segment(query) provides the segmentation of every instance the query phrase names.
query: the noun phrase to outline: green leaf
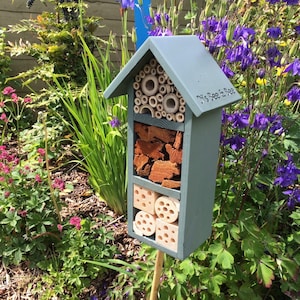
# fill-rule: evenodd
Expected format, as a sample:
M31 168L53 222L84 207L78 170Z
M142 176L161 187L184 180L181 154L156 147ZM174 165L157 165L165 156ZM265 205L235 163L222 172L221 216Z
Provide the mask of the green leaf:
M194 275L195 269L194 270L194 265L191 260L187 259L183 260L180 264L179 268L182 270L185 275L192 275L190 276Z
M272 282L275 278L273 270L261 261L260 261L258 265L257 272L257 277L259 281L259 283L262 283L266 288L270 288L272 284Z
M231 269L234 262L234 258L231 254L230 252L225 249L224 248L222 252L218 254L217 258L217 262L221 265L223 269Z

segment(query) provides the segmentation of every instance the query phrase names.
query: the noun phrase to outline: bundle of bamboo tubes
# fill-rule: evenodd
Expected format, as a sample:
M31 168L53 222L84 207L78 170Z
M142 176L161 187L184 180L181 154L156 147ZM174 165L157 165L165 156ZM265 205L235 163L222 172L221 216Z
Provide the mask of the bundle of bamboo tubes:
M169 121L184 122L185 105L185 101L171 80L162 67L155 58L152 58L135 77L133 87L135 92L134 107L134 113L148 114L158 119L164 118Z

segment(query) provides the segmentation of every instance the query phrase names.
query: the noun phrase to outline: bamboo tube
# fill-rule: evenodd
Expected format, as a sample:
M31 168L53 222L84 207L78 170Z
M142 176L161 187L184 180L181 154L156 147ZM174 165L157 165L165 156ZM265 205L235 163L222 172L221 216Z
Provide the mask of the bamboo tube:
M179 99L182 98L182 97L179 91L177 89L175 93L175 94Z
M166 80L165 76L161 75L160 76L159 74L158 79L159 84L163 84L167 81Z
M162 104L163 104L164 110L168 113L172 114L177 112L179 107L179 101L175 94L171 93L164 96Z
M159 104L156 105L157 112L158 111L163 111L163 105L159 103Z
M148 75L142 80L141 85L142 92L146 95L149 96L155 95L157 93L159 84L158 83L157 77L152 75Z
M134 104L140 106L138 105L142 105L140 104L142 103L140 98L135 98L134 100Z
M149 65L153 68L155 68L157 65L157 60L155 58L151 58L149 62Z
M176 113L175 116L176 121L181 123L184 122L184 117L183 113Z
M148 104L148 102L149 98L145 95L142 95L141 100L141 104Z
M146 73L144 74L149 74L151 70L151 69L150 65L146 64L143 69L143 71Z
M158 64L156 68L158 74L163 74L164 72L164 70L160 64Z
M150 74L156 76L157 74L156 68L151 68Z
M135 77L135 81L137 82L141 82L141 78L139 74L138 73Z
M140 83L135 81L133 84L134 91L135 90L139 90L140 88Z
M166 113L167 114L163 109L161 112L162 113L162 117L166 117Z
M140 113L140 107L138 105L134 105L134 109L133 107L134 113L138 114L136 113Z
M167 80L167 84L172 85L173 87L173 83L171 79L169 77Z
M185 111L185 106L184 105L180 105L179 107L179 111L180 113L184 113Z
M166 115L166 119L169 121L173 121L174 119L174 114L170 113L167 113Z
M155 116L157 119L161 119L162 117L162 113L159 111L155 111Z
M156 93L156 97L158 101L158 102L162 102L164 97L163 96L162 94L158 93L157 95Z
M182 97L179 99L180 105L185 105L185 101Z
M151 114L152 117L154 117L154 110L149 104L145 104L145 105L140 106L139 113L144 114Z
M158 102L155 96L150 96L149 98L149 102L148 100L150 107L151 105L154 109L156 107Z
M158 90L160 94L164 95L168 92L167 91L166 85L160 85Z
M139 75L141 78L141 79L145 78L146 75L144 71L142 70L140 70Z
M135 91L135 95L137 98L141 98L142 94L143 95L141 90L137 90Z

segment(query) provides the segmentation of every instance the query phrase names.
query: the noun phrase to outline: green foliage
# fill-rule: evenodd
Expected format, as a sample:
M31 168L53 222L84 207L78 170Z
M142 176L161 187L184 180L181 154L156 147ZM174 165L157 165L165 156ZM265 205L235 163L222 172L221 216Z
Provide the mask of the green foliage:
M41 269L48 272L43 278L38 288L41 292L41 299L51 299L54 297L63 297L63 299L78 299L78 295L95 279L101 280L105 275L110 267L115 263L121 263L117 260L111 259L117 252L116 247L112 245L108 246L113 240L113 232L107 230L104 226L98 228L94 222L87 219L80 220L80 226L75 227L70 224L65 224L61 229L61 240L57 245L53 253L46 260L42 260L37 264ZM109 217L103 216L98 217L105 223L109 221ZM98 264L90 263L91 258L100 262ZM118 266L114 268L118 271ZM72 217L69 223L72 223Z
M6 50L5 34L6 30L5 28L0 28L0 89L4 88L6 77L7 79L7 75L10 69L10 57L7 55Z
M94 49L97 38L94 35L94 30L98 27L99 19L85 17L85 5L83 1L73 2L67 2L49 1L55 3L55 12L44 12L35 19L26 19L17 24L10 27L10 31L20 34L30 32L39 42L32 43L23 41L11 43L9 49L12 56L27 55L36 59L38 66L17 75L14 79L22 79L24 85L28 85L35 80L52 81L52 78L57 75L67 77L73 82L77 84L83 84L85 80L82 57L83 50L81 46L79 35L84 37L85 41L90 49Z
M75 141L84 159L79 161L81 164L90 175L89 180L94 189L107 203L114 211L120 214L125 213L126 203L126 132L127 100L125 96L111 101L106 100L103 96L103 92L110 82L112 78L110 68L110 47L103 53L99 48L100 60L99 62L82 39L83 46L85 51L83 56L87 79L87 84L79 93L75 94L70 86L56 82L59 95L68 112L70 121L69 125L71 130L75 133Z

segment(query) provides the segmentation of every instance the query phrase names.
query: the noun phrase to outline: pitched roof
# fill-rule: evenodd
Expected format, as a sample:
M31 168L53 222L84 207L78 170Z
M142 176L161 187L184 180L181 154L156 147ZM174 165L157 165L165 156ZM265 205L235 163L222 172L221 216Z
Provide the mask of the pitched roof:
M198 37L190 35L182 36L149 37L119 73L104 92L104 97L109 98L114 97L128 93L130 86L132 86L133 79L149 60L154 56L161 65L172 81L196 117L207 111L228 105L239 100L241 97L213 58L205 48Z

